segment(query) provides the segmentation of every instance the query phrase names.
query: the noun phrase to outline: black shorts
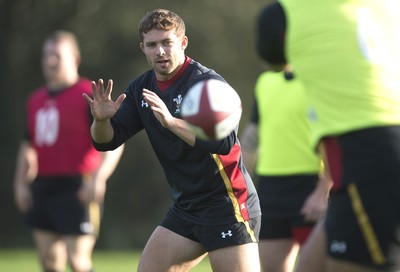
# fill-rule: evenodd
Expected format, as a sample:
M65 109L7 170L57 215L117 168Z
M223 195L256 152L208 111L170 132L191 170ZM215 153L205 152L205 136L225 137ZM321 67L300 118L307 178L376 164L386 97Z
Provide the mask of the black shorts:
M38 178L32 183L31 188L33 200L33 206L31 210L27 212L26 217L27 224L33 228L49 231L64 235L98 234L101 214L101 209L97 203L92 203L88 206L84 207L77 197L77 193L83 182L80 176L74 177Z
M260 234L260 239L292 238L303 244L314 226L314 223L305 221L304 216L299 212L308 196L314 191L319 179L318 174L303 174L305 175L281 176L258 176L258 192L262 213L262 218Z
M170 209L160 225L184 237L199 243L203 245L207 252L226 247L256 242L258 242L258 239L260 227L260 217L253 218L248 221L232 223L232 224L213 226L207 226L194 224L187 221L171 209Z
M334 181L334 186L331 193L331 200L326 219L327 242L327 250L331 257L341 259L387 271L394 268L394 262L389 258L391 250L396 247L399 251L400 239L399 234L400 218L400 126L394 127L383 127L363 130L332 138L327 138L323 140L328 162ZM400 256L396 256L398 261Z

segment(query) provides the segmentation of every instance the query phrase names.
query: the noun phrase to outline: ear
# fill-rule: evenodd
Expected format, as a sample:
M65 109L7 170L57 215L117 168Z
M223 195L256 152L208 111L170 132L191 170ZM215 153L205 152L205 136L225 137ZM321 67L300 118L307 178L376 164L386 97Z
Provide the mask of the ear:
M78 57L76 59L76 64L78 67L81 63L81 59L82 58Z
M144 46L143 42L140 42L140 48L144 54Z
M186 36L185 35L182 39L182 49L185 50L187 48L188 44L188 37Z

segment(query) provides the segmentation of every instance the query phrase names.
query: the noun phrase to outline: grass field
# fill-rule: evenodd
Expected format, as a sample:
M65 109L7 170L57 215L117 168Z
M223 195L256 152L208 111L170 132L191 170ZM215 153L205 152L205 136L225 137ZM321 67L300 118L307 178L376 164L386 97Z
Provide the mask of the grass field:
M140 254L140 251L108 251L96 250L93 257L94 261L94 267L96 272L135 272L137 266ZM37 256L35 251L31 249L17 250L10 250L0 249L0 272L41 272L37 259ZM195 269L191 270L193 272L210 272L211 268L206 257ZM70 272L70 270L66 270L66 272Z

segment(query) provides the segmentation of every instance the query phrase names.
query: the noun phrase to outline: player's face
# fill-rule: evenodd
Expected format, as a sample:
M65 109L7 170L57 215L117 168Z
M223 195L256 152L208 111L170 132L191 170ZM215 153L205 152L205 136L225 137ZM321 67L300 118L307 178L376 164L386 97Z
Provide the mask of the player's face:
M179 70L179 68L183 65L185 58L184 50L187 48L188 40L186 36L178 37L173 30L168 31L153 29L143 35L143 42L141 42L140 46L146 57L149 64L155 72L157 79L163 81L171 79Z
M67 81L71 73L77 73L78 66L78 62L77 58L74 54L73 50L71 46L68 42L56 42L49 40L44 44L42 58L42 67L44 76L48 84L61 84Z

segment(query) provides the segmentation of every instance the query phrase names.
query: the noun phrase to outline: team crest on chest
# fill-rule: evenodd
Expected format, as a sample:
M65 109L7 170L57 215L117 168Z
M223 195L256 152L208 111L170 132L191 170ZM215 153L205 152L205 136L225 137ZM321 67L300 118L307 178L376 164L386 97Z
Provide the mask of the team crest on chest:
M173 99L173 102L175 102L176 109L175 110L174 115L179 114L180 114L181 110L181 105L183 98L183 96L179 94L176 98Z

